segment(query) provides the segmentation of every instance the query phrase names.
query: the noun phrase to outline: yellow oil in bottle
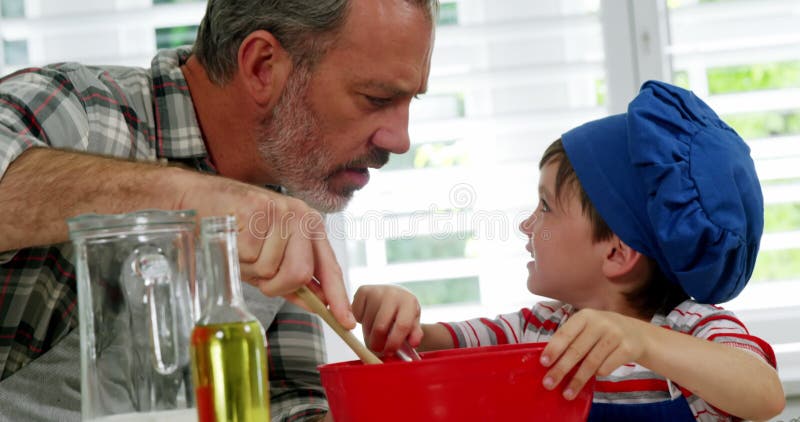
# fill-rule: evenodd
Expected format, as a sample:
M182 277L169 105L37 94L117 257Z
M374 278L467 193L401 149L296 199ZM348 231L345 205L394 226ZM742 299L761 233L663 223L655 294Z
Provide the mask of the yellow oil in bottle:
M193 374L200 422L232 422L269 421L269 396L268 391L266 346L262 329L258 321L248 321L195 326L192 334L191 345Z

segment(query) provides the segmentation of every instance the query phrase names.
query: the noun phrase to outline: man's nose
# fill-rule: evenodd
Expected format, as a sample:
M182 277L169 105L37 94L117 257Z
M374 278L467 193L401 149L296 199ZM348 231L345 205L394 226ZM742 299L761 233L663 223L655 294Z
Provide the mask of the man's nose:
M401 106L386 115L379 128L373 136L372 143L378 147L396 154L402 154L408 151L410 147L410 139L408 131L409 111L408 106Z

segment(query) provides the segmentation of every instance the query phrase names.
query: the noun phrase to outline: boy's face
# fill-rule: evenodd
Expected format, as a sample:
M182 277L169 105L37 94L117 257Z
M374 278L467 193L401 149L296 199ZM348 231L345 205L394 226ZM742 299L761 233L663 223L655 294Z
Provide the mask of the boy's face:
M597 243L593 242L591 224L588 218L582 213L581 204L575 189L567 183L562 187L560 200L555 197L555 180L559 162L555 159L547 163L541 170L539 185L539 202L537 208L520 226L520 230L528 236L529 240L526 247L533 259L527 266L529 273L527 287L533 293L583 307L597 300L602 283L597 282L602 276L603 251L601 242Z

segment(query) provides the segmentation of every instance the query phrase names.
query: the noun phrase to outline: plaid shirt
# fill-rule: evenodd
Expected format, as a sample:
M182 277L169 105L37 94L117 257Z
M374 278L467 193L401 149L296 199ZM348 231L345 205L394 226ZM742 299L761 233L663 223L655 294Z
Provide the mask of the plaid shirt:
M209 162L186 82L179 66L189 57L190 49L164 50L153 59L151 69L119 67L89 67L73 63L64 63L19 71L0 80L0 180L11 162L26 150L35 146L68 149L143 161L167 160L187 164L201 171L215 172ZM78 325L77 292L72 244L68 243L0 252L0 380L6 379L51 349ZM269 352L271 411L273 421L301 421L323 414L327 406L316 368L325 358L323 338L317 318L285 303L273 320L266 321Z

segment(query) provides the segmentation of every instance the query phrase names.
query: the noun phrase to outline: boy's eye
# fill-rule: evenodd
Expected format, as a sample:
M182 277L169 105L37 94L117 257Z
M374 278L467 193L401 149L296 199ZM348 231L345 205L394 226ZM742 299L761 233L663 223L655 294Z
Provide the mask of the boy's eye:
M550 207L548 203L543 199L540 199L540 205L542 212L548 212L550 211Z

